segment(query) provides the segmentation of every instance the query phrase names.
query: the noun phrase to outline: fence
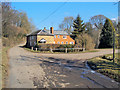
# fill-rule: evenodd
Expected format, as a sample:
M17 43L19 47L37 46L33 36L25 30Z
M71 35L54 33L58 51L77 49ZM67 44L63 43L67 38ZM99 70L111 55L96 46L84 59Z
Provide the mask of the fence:
M39 48L35 48L31 47L31 50L42 51L48 51L52 52L52 53L57 51L61 52L65 51L63 52L68 53L68 51L76 52L77 50L77 52L81 51L85 51L85 48L49 48L45 49Z

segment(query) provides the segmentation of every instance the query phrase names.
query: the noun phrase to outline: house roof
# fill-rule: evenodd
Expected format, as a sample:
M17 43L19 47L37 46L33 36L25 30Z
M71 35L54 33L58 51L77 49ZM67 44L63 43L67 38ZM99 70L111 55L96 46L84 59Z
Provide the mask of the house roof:
M54 30L54 34L57 35L68 35L68 33L64 31L59 30L58 32L58 30Z
M40 30L33 32L27 35L27 36L31 36L40 35L52 35L54 34L50 34L47 30Z
M36 31L29 34L26 36L30 36L41 35L68 35L68 33L64 31L58 30L54 30L53 33L55 34L51 34L50 31L51 30L41 30L43 29Z

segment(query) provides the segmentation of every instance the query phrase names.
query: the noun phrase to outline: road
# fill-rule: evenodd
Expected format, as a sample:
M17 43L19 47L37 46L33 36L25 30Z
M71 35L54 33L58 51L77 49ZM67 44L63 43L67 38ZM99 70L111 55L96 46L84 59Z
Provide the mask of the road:
M118 87L118 83L111 79L94 71L87 68L86 65L85 61L88 59L98 56L112 53L112 50L109 49L105 50L99 50L99 52L93 52L74 54L49 54L35 53L29 52L25 50L19 45L15 47L14 47L9 50L9 64L10 68L9 69L9 76L7 82L7 88L49 88L116 88Z

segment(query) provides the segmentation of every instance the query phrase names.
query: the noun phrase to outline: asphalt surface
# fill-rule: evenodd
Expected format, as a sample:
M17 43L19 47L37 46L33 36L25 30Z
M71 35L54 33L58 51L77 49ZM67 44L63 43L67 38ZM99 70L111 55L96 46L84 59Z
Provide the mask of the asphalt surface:
M49 54L35 53L29 52L20 47L20 45L14 47L9 50L9 67L10 65L9 72L9 76L7 82L7 88L118 88L118 83L113 80L88 68L87 66L86 68L86 63L87 59L106 54L108 54L112 53L112 50L108 49L104 50L99 50L99 52L80 53L78 54Z

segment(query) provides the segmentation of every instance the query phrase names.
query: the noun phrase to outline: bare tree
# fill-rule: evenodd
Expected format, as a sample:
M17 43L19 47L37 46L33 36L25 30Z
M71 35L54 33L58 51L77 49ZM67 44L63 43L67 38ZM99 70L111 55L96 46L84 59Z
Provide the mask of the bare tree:
M59 28L65 31L69 34L70 34L72 29L73 23L74 18L70 16L71 17L65 17L63 21L59 26Z
M95 38L97 38L96 47L97 49L99 45L100 34L105 22L105 21L107 17L106 17L103 15L95 15L97 16L92 16L94 17L90 18L90 20L89 20L91 24L92 24L96 31L97 29L98 33L98 37Z
M10 40L9 46L10 44L13 40L13 44L17 43L17 39L18 41L22 41L22 40L26 34L30 32L34 27L33 23L31 23L31 20L30 20L25 12L16 10L11 7L11 3L7 2L2 2L2 35L4 39L3 40L4 44L3 42L4 45L9 45L5 42L7 41L8 43Z

